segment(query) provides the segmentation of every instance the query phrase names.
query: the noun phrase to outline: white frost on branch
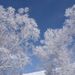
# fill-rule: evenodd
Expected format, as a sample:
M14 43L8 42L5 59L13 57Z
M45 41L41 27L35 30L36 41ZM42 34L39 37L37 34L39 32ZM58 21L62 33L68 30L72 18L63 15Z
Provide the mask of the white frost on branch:
M47 61L47 64L49 60L49 64L45 65L48 67L46 67L49 73L48 74L48 75L52 74L50 75L74 75L75 73L73 73L75 68L75 64L74 66L73 64L74 68L72 66L68 66L73 63L70 62L75 62L70 59L72 59L70 53L71 49L72 51L72 46L70 45L75 44L73 41L75 40L74 37L75 39L75 4L73 7L66 9L65 15L67 18L64 23L64 24L63 28L58 29L54 29L48 28L44 35L44 39L40 42L42 42L42 45L38 46L35 47L33 51L36 56L37 54L37 56L45 61ZM57 68L61 68L62 70L61 69L60 74L51 73L50 69L51 70L53 71L53 70ZM45 60L46 59L48 60Z
M15 9L11 7L5 8L2 6L0 6L0 69L11 68L16 68L24 66L30 63L30 57L26 54L28 53L26 53L29 48L33 49L31 47L32 44L33 46L33 42L37 41L39 37L40 31L38 28L38 26L33 18L30 18L27 12L29 11L29 8L25 7L27 8L21 8L17 11L19 12L15 11Z

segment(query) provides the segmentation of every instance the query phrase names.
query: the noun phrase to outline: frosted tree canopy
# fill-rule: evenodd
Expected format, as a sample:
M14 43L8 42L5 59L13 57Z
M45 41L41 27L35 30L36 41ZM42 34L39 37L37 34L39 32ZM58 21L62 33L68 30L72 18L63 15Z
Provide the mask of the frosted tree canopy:
M10 68L14 67L12 68L16 67L14 68L19 67L21 67L28 64L30 61L29 59L31 58L26 54L26 51L30 48L32 47L29 47L33 45L31 44L36 41L38 40L40 31L39 30L37 24L33 18L28 17L28 13L27 13L29 9L30 8L25 7L27 8L20 8L16 13L16 10L15 9L11 7L5 8L2 7L4 6L0 6L0 68L5 68L12 67ZM33 42L29 42L32 40Z
M66 18L62 28L56 29L48 28L44 33L44 39L41 39L40 33L41 33L36 22L33 18L29 17L28 10L29 12L29 8L28 7L24 8L19 8L17 11L16 9L11 7L5 8L2 6L0 6L0 69L13 68L17 68L25 66L32 63L31 61L32 59L33 54L34 56L39 58L39 60L43 61L44 65L41 66L47 70L47 74L50 75L74 75L75 73L75 56L74 58L75 52L74 54L75 46L75 5L73 5L73 6L67 9L66 8L65 16ZM32 50L32 54L30 53ZM37 43L38 41L39 45Z

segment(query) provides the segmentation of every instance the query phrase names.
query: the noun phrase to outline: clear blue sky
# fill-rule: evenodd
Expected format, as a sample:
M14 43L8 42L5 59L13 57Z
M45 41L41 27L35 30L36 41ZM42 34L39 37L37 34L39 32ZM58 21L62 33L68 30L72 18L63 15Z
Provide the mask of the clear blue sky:
M42 32L46 31L46 29L50 27L53 28L58 28L62 27L65 17L64 18L65 9L72 6L74 3L75 5L75 0L0 0L0 5L4 5L2 6L7 7L11 6L17 9L23 7L29 7L30 9L29 14L30 12L30 16L34 18L36 21L41 31ZM34 56L33 58L33 63L34 63L31 67L27 67L24 71L25 72L29 72L34 70L35 69L35 65L38 63L35 63L39 60L38 59L34 60L35 58Z

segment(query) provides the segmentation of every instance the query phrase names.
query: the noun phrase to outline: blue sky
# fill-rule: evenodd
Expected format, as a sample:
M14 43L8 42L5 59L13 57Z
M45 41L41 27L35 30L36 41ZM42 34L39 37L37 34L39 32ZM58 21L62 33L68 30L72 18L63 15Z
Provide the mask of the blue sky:
M0 5L3 5L5 8L11 6L15 8L16 9L23 7L29 7L30 9L29 13L30 17L33 17L36 21L42 33L45 31L46 31L46 29L50 27L55 29L56 28L61 28L63 25L63 23L65 19L64 15L65 11L66 8L71 7L74 3L75 5L75 0L0 0ZM33 58L33 64L31 66L27 66L26 68L21 71L26 72L30 72L35 70L35 65L38 65L39 61L37 64L38 59L34 57Z

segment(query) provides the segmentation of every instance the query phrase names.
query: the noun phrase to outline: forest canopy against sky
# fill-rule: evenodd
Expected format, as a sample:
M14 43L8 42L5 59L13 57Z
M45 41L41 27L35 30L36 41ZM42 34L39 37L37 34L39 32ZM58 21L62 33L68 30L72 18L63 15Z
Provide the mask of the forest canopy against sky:
M58 28L54 28L48 27L42 34L43 28L42 30L40 29L38 24L36 20L30 16L29 12L31 11L28 7L22 8L17 9L11 6L10 6L6 8L2 5L0 7L0 75L17 75L17 72L20 75L20 73L24 72L26 67L29 65L30 66L35 66L36 70L46 70L46 74L49 75L74 75L75 73L75 5L72 5L74 6L68 8L65 10L65 14L63 16L65 15L65 21L63 22L63 26ZM36 66L33 64L37 63L37 65Z

